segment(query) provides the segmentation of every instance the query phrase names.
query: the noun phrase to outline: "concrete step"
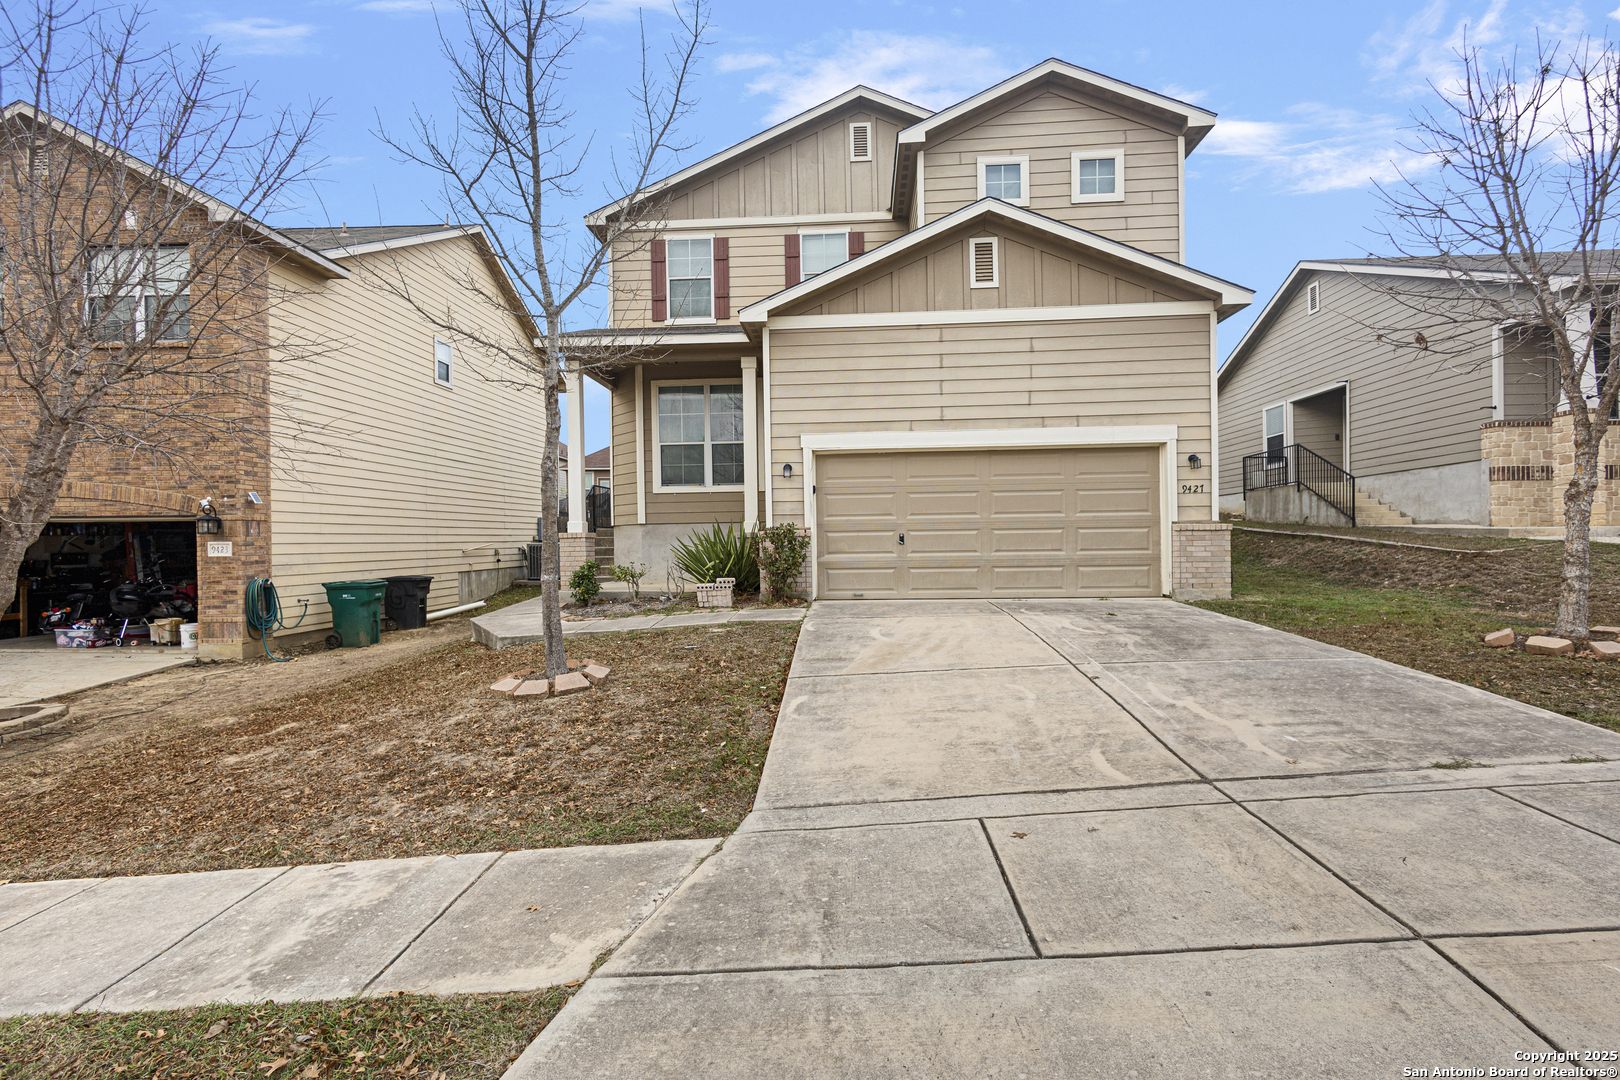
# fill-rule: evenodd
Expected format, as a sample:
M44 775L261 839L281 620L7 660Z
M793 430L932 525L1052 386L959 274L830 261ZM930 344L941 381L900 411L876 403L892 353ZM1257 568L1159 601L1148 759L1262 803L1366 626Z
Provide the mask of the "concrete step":
M1355 511L1357 527L1400 526L1412 525L1414 520L1371 496L1358 488L1355 492Z

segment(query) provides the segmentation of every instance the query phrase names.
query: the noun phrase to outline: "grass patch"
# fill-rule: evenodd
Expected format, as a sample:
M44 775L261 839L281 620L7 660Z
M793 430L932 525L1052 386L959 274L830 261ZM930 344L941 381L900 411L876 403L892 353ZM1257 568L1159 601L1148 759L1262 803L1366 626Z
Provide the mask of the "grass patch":
M497 652L460 641L340 683L228 715L172 722L84 751L32 756L0 773L0 880L140 874L669 839L723 837L735 829L753 802L799 628L798 623L752 623L570 638L568 654L607 663L614 672L603 688L556 699L513 699L489 692L489 685L511 671L544 667L539 644Z
M63 1014L0 1019L0 1062L7 1063L4 1075L88 1080L252 1077L285 1080L325 1077L390 1078L408 1076L424 1080L499 1076L567 1002L574 989L565 987L525 993L440 997L413 995L256 1005L210 1005L164 1012Z
M1550 624L1555 614L1562 545L1519 540L1507 554L1478 557L1233 531L1233 600L1201 602L1198 606L1365 653L1620 732L1620 664L1585 657L1553 658L1483 647L1483 635L1506 626L1530 634ZM1592 621L1613 624L1620 609L1620 553L1594 547ZM1473 546L1478 538L1416 538L1440 546Z
M1493 766L1466 758L1456 758L1448 762L1433 762L1430 767L1434 769L1445 770L1460 770L1490 768Z

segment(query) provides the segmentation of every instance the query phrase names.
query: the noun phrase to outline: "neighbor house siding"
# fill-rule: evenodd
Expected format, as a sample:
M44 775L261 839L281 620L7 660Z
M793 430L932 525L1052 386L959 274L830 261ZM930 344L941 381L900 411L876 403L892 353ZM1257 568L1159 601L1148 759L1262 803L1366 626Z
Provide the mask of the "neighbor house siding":
M540 501L542 407L539 394L518 392L480 377L500 371L493 359L473 357L467 346L456 344L453 388L434 382L434 328L381 283L382 275L398 276L419 302L522 350L526 335L516 317L504 317L456 283L465 275L493 294L496 284L470 240L453 240L344 259L352 278L321 282L280 263L272 269L274 339L310 343L310 359L287 359L272 366L272 395L307 422L328 426L315 452L279 460L294 476L278 476L271 501L273 574L290 622L309 599L309 615L298 632L329 624L323 581L405 574L434 575L429 609L455 605L459 572L501 572L521 567L520 545L533 538ZM285 445L291 430L281 421L276 432Z
M1504 369L1503 374L1504 414L1493 419L1517 421L1547 419L1556 411L1562 397L1554 363L1550 358L1550 344L1544 334L1510 332L1503 339Z
M1185 457L1194 452L1207 460L1210 450L1210 320L1208 316L1066 322L773 330L770 335L772 500L776 522L804 520L802 435L811 433L1175 424L1179 427L1177 454L1181 482L1207 485L1207 474L1187 471ZM1207 493L1181 496L1180 514L1185 520L1209 519L1212 495ZM796 467L792 480L780 476L784 462Z
M1437 318L1419 315L1366 280L1344 273L1318 273L1322 308L1315 316L1306 314L1307 279L1302 277L1285 306L1232 375L1222 383L1219 400L1221 491L1224 496L1242 496L1241 458L1263 450L1263 409L1284 400L1348 382L1350 423L1348 471L1362 477L1480 460L1479 427L1491 418L1490 333L1480 326L1444 354L1411 346L1415 333L1425 327L1435 336ZM1417 278L1384 279L1403 290L1433 287ZM1452 354L1461 346L1469 356Z
M1181 259L1179 147L1178 136L1157 127L1142 118L1130 117L1122 107L1091 102L1078 92L1044 85L1019 95L992 114L962 119L961 126L933 138L924 150L923 189L925 224L978 199L977 158L982 155L1028 155L1030 159L1030 210L1174 260ZM1125 199L1121 202L1071 203L1071 152L1123 148Z
M742 521L744 500L743 491L698 489L656 492L652 472L659 466L654 417L656 399L653 384L691 380L695 382L741 381L740 350L730 358L648 364L643 366L643 428L645 472L637 474L635 447L635 380L633 367L625 372L612 393L612 418L614 458L614 526L636 525L637 486L645 487L646 525Z

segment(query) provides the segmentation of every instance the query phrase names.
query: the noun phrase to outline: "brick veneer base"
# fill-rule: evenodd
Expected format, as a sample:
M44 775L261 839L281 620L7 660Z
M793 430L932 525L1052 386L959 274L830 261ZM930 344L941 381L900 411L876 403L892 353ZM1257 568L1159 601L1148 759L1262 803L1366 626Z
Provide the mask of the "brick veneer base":
M1172 525L1172 598L1179 600L1231 599L1231 526L1221 522L1179 522Z
M1503 421L1484 424L1481 433L1481 453L1492 470L1523 467L1524 473L1541 466L1550 476L1546 479L1492 479L1489 483L1490 525L1498 527L1560 527L1564 525L1563 496L1574 472L1573 427L1571 414L1566 410L1544 421ZM1599 449L1599 478L1593 501L1591 523L1597 526L1620 525L1620 468L1605 470L1605 466L1620 465L1620 443L1609 436ZM1604 479L1605 471L1617 473L1614 478Z
M570 577L577 568L595 557L596 533L559 533L559 555L561 566L561 586L566 589Z

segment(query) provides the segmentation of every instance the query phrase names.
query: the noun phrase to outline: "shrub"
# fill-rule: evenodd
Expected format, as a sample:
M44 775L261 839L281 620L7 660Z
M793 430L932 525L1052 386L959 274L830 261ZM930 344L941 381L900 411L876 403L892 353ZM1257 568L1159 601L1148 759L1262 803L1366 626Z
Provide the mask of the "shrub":
M760 581L759 568L756 560L754 537L743 530L739 524L722 525L717 522L709 530L694 533L671 546L671 561L687 580L700 584L714 583L720 577L734 577L737 592L757 592Z
M600 592L600 585L597 580L599 565L595 560L588 560L580 565L571 575L569 585L574 604L587 608L591 602Z
M639 599L639 590L640 582L650 568L644 563L629 563L625 564L615 564L612 571L613 581L627 583L630 587L632 600Z
M761 578L771 600L776 601L795 595L799 577L809 556L809 534L793 523L782 523L759 529L756 534L756 549Z

